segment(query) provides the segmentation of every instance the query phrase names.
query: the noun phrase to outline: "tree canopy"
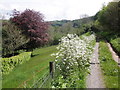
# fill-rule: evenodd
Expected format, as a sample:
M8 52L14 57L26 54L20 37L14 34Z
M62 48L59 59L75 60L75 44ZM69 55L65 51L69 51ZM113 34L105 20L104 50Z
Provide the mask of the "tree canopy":
M44 21L44 16L40 13L33 10L27 9L25 11L21 13L18 11L14 10L13 15L12 19L11 17L10 20L10 21L16 25L22 30L23 30L23 34L27 35L30 39L30 44L31 42L32 47L40 46L48 42L49 37L48 36L47 31L48 27L48 23Z
M97 13L97 15L98 19L97 19L101 26L102 25L104 29L105 30L115 32L119 32L119 27L118 23L119 25L119 20L120 16L119 15L119 11L120 7L118 6L118 2L110 2L106 7L105 5L101 11L98 12L100 13Z

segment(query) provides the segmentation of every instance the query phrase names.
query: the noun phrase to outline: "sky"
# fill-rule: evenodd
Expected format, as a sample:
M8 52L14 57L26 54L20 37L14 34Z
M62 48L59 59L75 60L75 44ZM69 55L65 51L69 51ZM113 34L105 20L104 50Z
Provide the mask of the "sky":
M26 9L32 9L36 11L38 11L43 14L45 18L44 18L46 21L61 20L65 19L70 20L79 19L82 15L86 14L90 16L93 16L94 15L102 8L103 4L107 5L108 3L109 2L113 0L0 0L0 14L1 12L0 16L4 15L6 19L7 18L8 18L10 13L12 13L10 12L14 9L21 11L24 11ZM7 13L8 15L6 15Z

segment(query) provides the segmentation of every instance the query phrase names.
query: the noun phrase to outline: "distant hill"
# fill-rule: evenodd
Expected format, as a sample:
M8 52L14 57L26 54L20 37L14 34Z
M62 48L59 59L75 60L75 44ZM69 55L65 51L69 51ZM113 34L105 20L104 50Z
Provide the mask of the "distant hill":
M92 21L94 21L94 16L90 16L92 17L81 18L83 19L70 20L62 20L50 21L51 25L54 26L63 26L63 24L71 22L73 25L73 27L79 27L83 24L86 24Z
M81 25L90 23L90 22L94 21L94 17L93 16L89 17L80 19L77 19L72 21L73 25L73 27L80 27Z
M58 20L54 21L50 21L51 25L54 26L61 26L66 23L70 22L70 20Z

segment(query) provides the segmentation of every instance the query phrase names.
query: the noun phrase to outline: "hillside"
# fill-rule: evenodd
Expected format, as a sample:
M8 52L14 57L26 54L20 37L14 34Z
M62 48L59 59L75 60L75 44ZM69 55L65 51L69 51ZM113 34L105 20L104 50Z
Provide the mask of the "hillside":
M54 26L62 26L66 23L70 23L70 21L73 25L73 27L78 27L83 24L86 24L92 21L94 21L94 17L92 16L90 17L82 18L82 19L68 20L60 20L50 21L51 25Z

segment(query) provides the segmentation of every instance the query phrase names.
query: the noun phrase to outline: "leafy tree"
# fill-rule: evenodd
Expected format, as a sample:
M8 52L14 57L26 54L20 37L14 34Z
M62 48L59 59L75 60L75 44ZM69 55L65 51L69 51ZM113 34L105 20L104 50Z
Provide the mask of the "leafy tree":
M26 37L26 36L22 34L21 30L17 28L14 24L12 24L9 22L3 22L2 31L2 46L3 56L4 56L14 53L15 49L16 49L25 44L30 40Z
M43 20L43 18L44 18L42 14L33 10L27 9L25 11L21 13L18 11L14 10L13 15L12 19L11 17L10 20L10 21L16 25L22 30L24 31L22 32L30 38L29 46L32 47L37 47L43 45L47 43L49 39L47 32L48 27L48 23Z
M118 24L120 23L118 23L120 15L119 17L118 14L119 16L118 11L119 13L118 9L119 7L118 6L118 2L111 2L106 6L104 6L102 10L98 13L98 20L100 24L101 25L102 25L104 30L115 32L119 32L119 25Z
M73 27L71 26L73 26L71 22L69 22L64 24L63 25L63 26L59 28L59 31L65 34L65 35L69 33L73 33L74 31L73 32Z

